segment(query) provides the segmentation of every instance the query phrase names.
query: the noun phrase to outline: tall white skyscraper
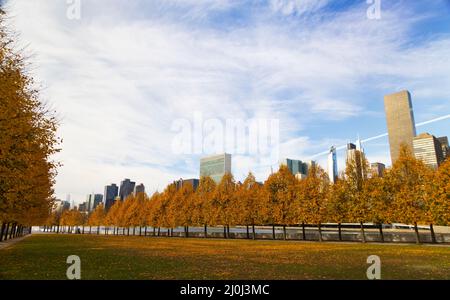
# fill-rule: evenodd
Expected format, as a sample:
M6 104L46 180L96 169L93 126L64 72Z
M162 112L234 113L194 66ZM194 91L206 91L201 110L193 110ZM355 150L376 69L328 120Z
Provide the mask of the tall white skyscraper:
M338 173L337 160L336 150L335 146L332 146L328 155L328 172L329 178L331 183L335 183L338 177Z

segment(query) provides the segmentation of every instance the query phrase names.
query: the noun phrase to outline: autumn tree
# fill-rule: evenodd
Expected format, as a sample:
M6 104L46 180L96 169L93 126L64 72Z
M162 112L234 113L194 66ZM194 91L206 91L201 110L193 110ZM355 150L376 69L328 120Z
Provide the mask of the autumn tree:
M69 226L69 232L72 232L71 228L77 227L83 225L85 220L85 219L82 213L76 209L70 209L72 210L67 210L62 213L61 220L61 224L65 226Z
M342 223L348 222L349 218L349 214L351 203L347 196L346 184L344 176L338 180L330 187L329 192L329 201L327 202L327 206L326 210L327 214L326 220L330 222L334 222L338 224L338 234L339 240L342 240Z
M161 227L168 229L167 235L170 235L170 229L173 228L172 216L170 214L170 210L171 204L174 199L174 197L177 192L176 184L174 183L169 184L161 195L160 200L158 204L156 212L157 216L158 234Z
M250 172L242 184L238 188L236 194L236 199L235 204L233 208L233 213L236 217L236 223L247 227L247 238L249 238L249 226L252 226L252 234L254 240L256 236L255 229L255 224L263 224L262 209L262 202L260 198L262 195L261 191L263 186L256 182L254 175Z
M275 238L275 230L274 228L275 224L283 224L284 237L286 240L286 225L297 223L298 218L297 214L298 212L295 208L294 203L297 198L297 186L298 182L294 175L289 170L286 166L281 166L277 173L271 174L264 184L264 190L263 195L265 199L263 200L267 210L269 222L273 224L273 238Z
M445 226L450 226L450 158L447 158L439 167L432 178L427 185L426 202L426 207L428 218L430 222L430 229L432 236L432 241L436 242L433 224Z
M97 226L98 229L102 224L104 224L106 213L103 204L99 204L95 209L90 215L87 222L87 225L91 227L93 226ZM90 231L91 233L91 229L90 227Z
M236 199L236 184L233 175L226 173L222 178L220 182L217 186L214 193L213 198L212 205L210 206L211 212L213 219L213 224L219 224L224 226L224 237L229 237L229 225L233 224L234 218L232 211L232 208Z
M150 198L148 202L146 202L145 207L145 213L146 223L152 227L153 227L153 235L156 235L155 229L160 225L159 221L159 217L161 209L162 203L162 195L161 193L155 192Z
M392 198L387 191L386 186L385 179L382 177L375 176L368 179L365 183L363 188L363 192L367 205L365 212L365 218L366 222L370 222L378 224L381 240L384 243L383 224L392 222Z
M28 65L24 56L15 51L15 42L10 31L5 27L5 13L0 7L0 133L0 223L26 224L31 225L44 223L51 211L53 198L53 186L58 164L51 160L52 155L59 151L57 147L60 141L56 136L57 122L53 112L40 100L39 92L33 79L27 71Z
M102 225L115 226L124 227L125 225L124 210L122 207L123 202L119 200L116 200L112 206L111 206L106 215L104 219L104 224ZM109 228L105 228L105 232L107 233ZM99 231L99 226L98 229Z
M427 184L431 183L432 170L425 166L423 162L415 158L407 146L401 145L400 154L398 158L394 163L391 169L386 172L385 178L386 190L389 196L392 200L392 205L391 210L393 215L391 220L398 222L409 224L414 224L416 236L416 242L420 244L420 238L417 223L429 224L429 216L426 211L427 207L428 192Z
M214 217L211 212L212 209L213 199L216 187L216 184L211 177L207 176L200 178L199 185L196 191L193 196L193 206L191 214L192 214L192 220L193 224L200 225L204 225L204 237L207 237L207 226L213 224L214 224Z
M328 198L330 185L328 177L324 170L319 166L313 166L309 172L307 177L300 181L299 191L297 196L299 202L298 206L299 218L303 223L317 224L319 233L319 241L322 241L322 236L321 225L327 218Z
M192 209L194 208L193 199L193 194L194 192L192 184L183 184L176 192L173 196L172 200L170 203L168 210L170 221L171 227L184 226L184 233L187 238L189 231L189 226L191 226L193 222L192 215Z
M361 151L356 151L346 160L345 180L343 181L345 202L349 204L347 206L348 210L348 221L359 223L362 237L362 242L366 242L364 227L364 223L369 218L370 206L368 195L364 189L367 185L368 163Z

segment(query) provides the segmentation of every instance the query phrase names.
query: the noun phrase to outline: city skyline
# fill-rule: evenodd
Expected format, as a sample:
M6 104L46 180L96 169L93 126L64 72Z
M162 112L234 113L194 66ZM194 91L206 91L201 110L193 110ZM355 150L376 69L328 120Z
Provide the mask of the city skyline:
M405 121L411 123L413 129L406 140L410 139L410 145L406 144L410 149L411 153L426 164L435 169L445 159L444 152L444 148L448 146L448 136L436 137L427 133L421 133L417 135L411 96L409 90L405 90L384 96L386 122L396 122L387 134L390 143L388 146L391 154L398 152L400 144L405 143L404 137L399 140L398 128L403 130L402 123L406 120L402 119L397 120L391 115L402 114L402 110L406 111L410 119ZM327 162L326 166L322 166L327 173L332 183L343 173L350 160L356 162L356 169L360 176L365 176L362 172L362 163L361 159L367 159L362 144L359 134L354 145L350 142L346 144L345 157L343 167L339 167L337 163L337 148L333 145L328 153ZM199 170L200 174L199 178L185 180L193 186L195 190L198 185L199 179L203 176L211 176L216 183L220 182L221 177L226 173L233 174L231 161L233 157L229 154L224 153L201 157ZM318 163L314 160L310 160L305 163L298 159L284 158L279 161L278 166L285 165L298 180L306 177L310 165ZM119 191L125 189L128 191L124 192L119 192L118 198L122 201L129 195L136 192L136 183L127 178L121 182ZM426 152L425 157L422 153L422 149L416 147L416 140L425 138L434 138L432 147L439 151L434 153ZM372 177L374 173L382 177L386 165L380 162L368 161L369 174L365 174ZM173 181L178 189L183 184L183 177L178 180ZM145 187L142 183L139 185L140 191L145 191ZM87 205L88 201L84 202L79 202L77 206ZM107 189L111 186L105 186L105 198L106 200ZM436 160L434 165L429 163L432 159ZM391 101L399 101L399 103L394 103ZM110 205L107 206L105 210L109 209ZM89 197L94 194L88 194ZM123 188L124 185L128 187ZM373 138L379 138L379 136Z
M148 193L163 189L165 185L179 178L197 178L199 158L207 154L176 155L169 150L173 135L171 124L178 118L192 119L192 111L203 112L205 118L276 118L280 120L280 156L303 160L334 145L340 146L355 141L358 133L362 140L387 132L383 104L384 95L405 89L411 90L416 122L420 123L449 114L450 58L448 54L450 29L445 17L449 11L446 1L384 3L381 20L367 20L365 0L355 4L338 4L332 1L323 1L321 5L289 6L289 1L280 1L280 6L274 6L272 1L253 7L228 1L176 3L169 1L150 4L139 0L131 7L121 0L109 4L107 17L102 12L106 4L102 1L84 3L81 20L68 20L65 15L67 3L47 0L36 1L6 1L6 7L15 16L11 21L20 33L21 40L36 57L35 76L45 88L42 96L60 112L61 126L59 133L64 139L62 154L55 157L63 163L56 181L56 196L64 200L68 193L79 203L89 191L101 192L101 187L128 177L144 184ZM259 180L266 179L271 168L251 155L237 155L233 155L233 174L240 181L251 169ZM384 138L363 144L369 161L390 165L388 141ZM428 132L438 137L448 135L449 119L419 127L417 132ZM338 165L341 172L345 159L345 151L338 150ZM322 167L326 166L326 155L316 159ZM123 41L118 52L116 37ZM412 18L419 12L422 18ZM164 19L159 13L165 11Z

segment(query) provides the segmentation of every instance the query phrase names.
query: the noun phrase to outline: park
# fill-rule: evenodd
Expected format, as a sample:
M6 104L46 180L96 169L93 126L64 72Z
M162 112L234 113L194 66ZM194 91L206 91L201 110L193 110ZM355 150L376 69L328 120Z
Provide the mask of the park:
M41 280L66 279L67 257L73 255L79 256L81 263L81 279L89 280L138 279L198 280L213 279L223 280L244 279L248 280L267 279L281 280L314 279L345 279L366 280L367 258L372 255L380 256L381 263L381 279L450 279L450 249L449 245L413 244L395 244L340 242L294 241L275 240L215 239L169 237L63 234L42 233L29 235L21 240L0 250L0 279L37 279Z

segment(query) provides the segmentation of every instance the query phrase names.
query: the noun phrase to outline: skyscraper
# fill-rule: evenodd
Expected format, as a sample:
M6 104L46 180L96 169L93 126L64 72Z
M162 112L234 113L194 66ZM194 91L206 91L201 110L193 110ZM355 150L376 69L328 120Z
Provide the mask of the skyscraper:
M402 91L384 97L384 101L389 139L391 160L393 164L398 157L400 152L400 145L405 144L413 153L413 139L416 135L415 125L412 105L410 92L406 91Z
M101 203L103 199L103 195L99 194L95 194L94 193L87 195L86 202L86 210L89 212L95 210L96 207Z
M180 177L180 179L174 182L176 186L177 190L181 188L183 186L187 184L191 185L194 191L198 188L199 184L199 179L181 179Z
M333 146L332 146L328 155L328 175L331 183L335 183L338 177L337 157L336 152L336 148Z
M443 152L444 161L450 154L450 150L448 138L447 136L442 136L444 137L438 137L438 141L440 142L442 149L442 154Z
M382 177L384 176L385 166L383 163L377 162L376 163L372 163L370 164L370 168L368 176L371 177Z
M126 199L126 197L127 197L133 193L135 185L135 182L133 182L129 179L125 179L121 182L120 186L119 193L120 198L122 201Z
M134 190L134 194L137 195L139 193L145 193L145 187L143 183L140 184L135 186Z
M104 206L105 210L109 210L110 207L114 204L115 200L115 199L118 195L118 186L115 184L110 184L112 185L105 186L104 195Z
M288 159L283 159L280 164L286 166L289 170L296 178L301 179L305 178L308 174L311 168L315 165L315 161L302 162L301 160L296 160L286 158Z
M200 177L210 176L216 183L220 182L225 173L231 173L231 155L224 153L225 154L211 156L207 157L201 158L200 163Z
M428 133L422 133L413 139L414 154L416 158L421 160L427 165L435 169L444 161L441 144L437 138L432 135Z
M364 173L364 168L365 158L362 146L360 141L358 138L357 144L348 143L347 145L346 166L347 166L351 165L356 173L357 178L363 178L365 174Z

